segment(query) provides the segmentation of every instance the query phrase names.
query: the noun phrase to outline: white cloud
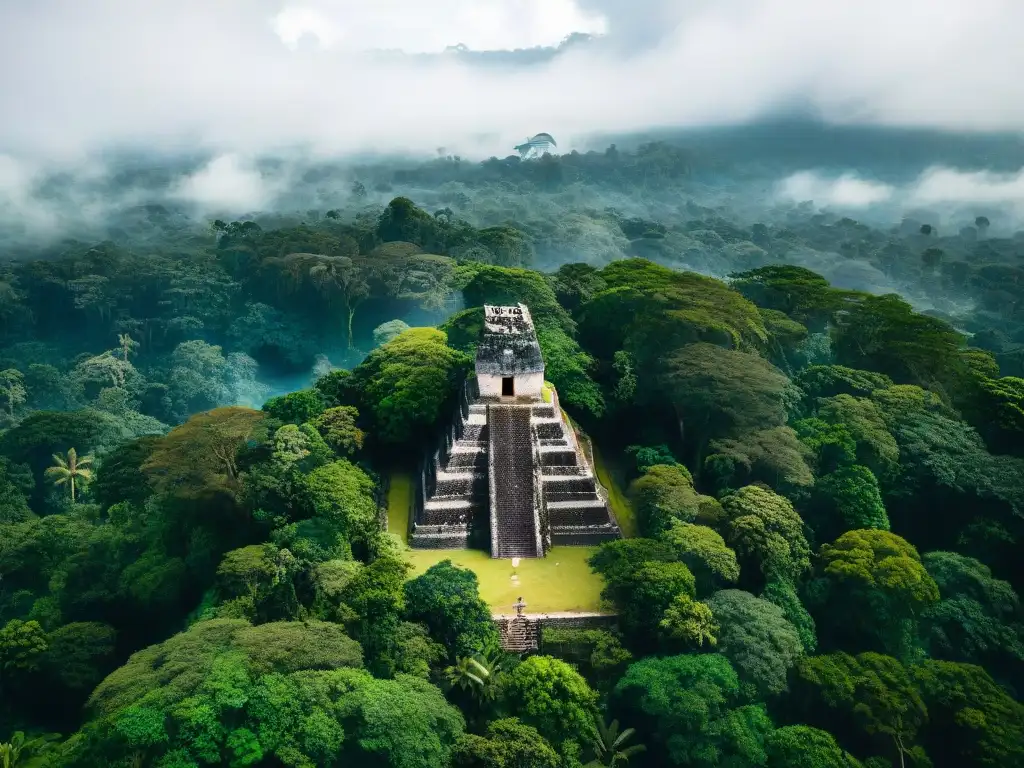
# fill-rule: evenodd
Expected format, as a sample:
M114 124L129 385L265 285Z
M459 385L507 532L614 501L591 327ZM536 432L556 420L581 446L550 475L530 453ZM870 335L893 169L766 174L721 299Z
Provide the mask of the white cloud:
M894 188L889 185L862 179L850 172L834 179L828 179L815 172L803 171L789 176L780 182L778 192L784 198L795 202L812 201L820 206L828 206L840 208L860 208L888 201L894 195Z
M206 210L253 211L264 209L272 200L276 189L280 189L280 183L267 180L252 164L233 154L217 156L201 169L181 180L170 193L172 198L189 201Z
M798 102L833 122L932 126L962 129L1024 129L1024 46L1018 44L1024 9L1020 0L581 0L246 0L34 0L0 3L0 153L37 157L82 156L123 143L146 149L202 147L224 153L257 154L305 144L332 154L370 149L429 151L442 145L466 155L506 153L515 141L541 130L552 132L564 148L567 137L668 125L704 125L746 121ZM549 63L516 69L464 66L445 56L432 61L366 55L359 49L402 48L408 51L436 51L461 42L473 48L511 48L553 43L572 30L609 30L608 43L570 51Z
M988 172L965 173L945 168L933 168L924 173L918 180L911 193L910 198L912 202L922 205L969 202L985 204L1006 205L1024 210L1024 168L1014 174L999 174Z
M307 35L316 39L321 48L329 48L336 44L341 36L341 31L338 26L320 12L313 8L289 6L278 13L273 20L273 27L274 31L286 46L292 49L296 48L301 40Z
M1013 228L1024 222L1024 167L1015 173L967 172L951 168L935 166L927 169L915 179L897 187L862 178L851 172L837 177L814 171L802 171L784 178L776 186L775 195L782 200L793 203L810 201L817 207L845 211L886 211L894 221L911 211L928 210L939 216L944 223L961 222L983 212L1005 211L1004 227Z

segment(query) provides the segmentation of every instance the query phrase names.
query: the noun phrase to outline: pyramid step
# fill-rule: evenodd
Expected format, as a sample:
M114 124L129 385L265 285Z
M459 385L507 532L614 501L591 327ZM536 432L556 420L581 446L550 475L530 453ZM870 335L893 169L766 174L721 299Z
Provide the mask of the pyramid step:
M576 465L553 465L551 466L541 466L542 475L546 477L551 476L578 476L589 475L588 467Z

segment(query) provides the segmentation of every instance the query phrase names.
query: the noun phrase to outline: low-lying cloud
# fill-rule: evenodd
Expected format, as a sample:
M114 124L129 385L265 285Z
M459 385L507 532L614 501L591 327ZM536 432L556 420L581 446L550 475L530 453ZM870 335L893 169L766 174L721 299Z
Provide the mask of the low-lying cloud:
M430 151L442 145L468 156L502 155L525 136L546 129L569 148L594 132L638 130L654 126L726 124L748 121L793 104L836 122L976 129L1024 129L1024 49L1018 35L1024 24L1024 5L1017 0L732 0L446 0L308 0L294 3L277 0L37 0L0 3L0 153L40 159L77 158L125 144L137 149L203 149L221 153L268 154L295 147L332 155L363 151ZM477 67L456 56L416 57L370 53L365 49L439 52L459 42L478 49L549 45L573 31L606 32L605 38L529 67Z
M272 202L276 193L284 189L286 182L282 179L267 179L253 163L233 154L228 154L213 158L200 169L186 176L174 184L170 193L170 198L193 204L201 210L238 212L265 210Z
M1015 173L1003 174L986 171L967 172L947 167L930 167L909 183L895 185L864 178L852 172L832 176L816 171L801 171L782 179L776 186L776 197L791 203L812 202L816 207L854 213L867 213L882 210L894 218L913 210L932 212L949 220L972 218L976 215L999 211L1005 216L999 223L1002 227L1016 228L1024 224L1024 167Z

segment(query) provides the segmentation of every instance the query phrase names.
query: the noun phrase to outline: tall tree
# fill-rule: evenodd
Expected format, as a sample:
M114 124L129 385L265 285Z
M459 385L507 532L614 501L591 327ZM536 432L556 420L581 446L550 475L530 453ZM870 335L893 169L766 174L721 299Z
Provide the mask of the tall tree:
M53 455L54 465L45 470L45 475L56 485L68 485L70 492L70 497L73 504L76 500L76 482L80 489L93 479L93 473L91 468L94 458L90 455L79 457L75 448L73 447L68 450L66 458L58 454Z
M185 497L199 497L213 493L225 492L233 496L240 490L237 454L240 448L253 438L264 416L261 412L241 407L225 407L197 414L156 442L148 458L141 467L157 491Z
M786 400L789 382L783 373L757 355L728 349L705 343L696 343L684 347L668 355L664 361L663 387L665 393L675 408L680 436L690 447L693 469L700 468L711 439L738 436L754 430L781 426L786 416Z

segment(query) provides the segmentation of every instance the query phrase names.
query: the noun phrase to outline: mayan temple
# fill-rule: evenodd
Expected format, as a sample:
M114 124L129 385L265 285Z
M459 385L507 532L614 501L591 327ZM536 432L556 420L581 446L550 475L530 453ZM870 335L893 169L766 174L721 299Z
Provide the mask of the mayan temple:
M484 329L476 352L475 377L466 383L451 425L421 468L411 540L412 547L443 549L473 547L489 550L495 558L543 557L552 545L594 545L621 536L592 472L559 406L557 392L544 384L544 362L528 307L520 306L484 306Z

